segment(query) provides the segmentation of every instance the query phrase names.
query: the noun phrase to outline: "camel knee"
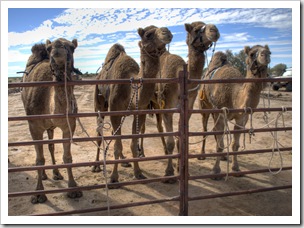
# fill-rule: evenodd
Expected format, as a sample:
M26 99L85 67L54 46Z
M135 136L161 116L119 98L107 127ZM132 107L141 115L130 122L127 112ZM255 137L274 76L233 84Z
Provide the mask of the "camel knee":
M170 154L172 154L175 146L175 142L173 138L169 137L167 140L166 145L167 149L167 153Z
M68 156L64 155L63 158L64 163L72 163L72 156Z
M36 164L37 166L41 165L45 165L45 158L38 158L40 159L36 159Z
M238 151L238 150L240 146L238 142L233 142L232 145L232 150L234 151Z

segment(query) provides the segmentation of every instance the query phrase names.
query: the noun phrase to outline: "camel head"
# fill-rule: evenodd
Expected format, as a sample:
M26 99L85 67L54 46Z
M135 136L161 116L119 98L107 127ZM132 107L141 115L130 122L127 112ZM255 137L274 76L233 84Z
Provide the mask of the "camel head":
M31 50L32 54L29 58L26 67L27 65L27 67L31 65L36 64L44 60L49 58L44 44L35 44L32 48Z
M213 70L215 69L223 66L229 63L228 62L227 55L223 52L219 51L215 53L214 54L208 68L209 68L211 72Z
M159 28L155 26L151 25L143 29L144 28L139 28L138 31L139 36L141 37L141 41L139 41L139 45L140 49L145 51L145 52L151 56L155 57L159 57L165 50L166 44L169 44L172 40L173 36L171 32L168 28L164 27Z
M260 45L256 45L251 48L248 46L246 46L244 47L244 51L247 56L246 60L246 64L249 70L255 75L266 70L267 72L267 67L271 60L270 61L270 57L271 53L269 48L268 45L265 45L264 47Z
M188 46L192 46L197 51L202 53L207 50L212 46L213 42L218 42L216 41L220 38L220 34L219 31L215 25L211 24L206 24L202 22L198 21L199 22L194 22L190 24L186 23L185 25L185 29L187 32L187 38L186 42Z
M73 41L71 42L63 38L60 38L52 42L49 40L46 41L46 49L49 55L50 61L50 65L56 80L59 81L64 81L64 76L66 73L67 79L68 80L72 80L72 79L71 75L74 70L74 62L73 55L74 51L77 47L78 43L77 44L77 39L73 39Z

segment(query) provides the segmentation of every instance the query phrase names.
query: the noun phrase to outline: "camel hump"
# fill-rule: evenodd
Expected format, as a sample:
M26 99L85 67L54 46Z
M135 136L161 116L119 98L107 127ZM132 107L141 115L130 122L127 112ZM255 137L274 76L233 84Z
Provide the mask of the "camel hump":
M41 43L42 44L34 44L36 45L32 46L31 51L32 53L28 60L26 65L27 67L38 63L44 60L49 59L49 56L47 51L45 45Z
M126 53L124 47L120 44L117 43L113 45L112 46L109 50L105 59L105 64L106 64L111 61L116 59L119 55L123 53L124 54Z

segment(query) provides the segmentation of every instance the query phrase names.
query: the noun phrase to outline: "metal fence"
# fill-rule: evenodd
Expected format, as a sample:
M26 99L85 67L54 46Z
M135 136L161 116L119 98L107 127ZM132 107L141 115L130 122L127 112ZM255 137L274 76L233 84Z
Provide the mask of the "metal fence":
M193 197L188 192L189 188L188 184L190 180L203 179L217 177L232 176L237 175L233 172L218 174L214 174L195 176L189 176L189 159L201 157L213 157L225 155L227 153L197 154L189 154L189 137L223 134L226 132L208 131L210 132L191 132L188 126L188 118L191 113L210 113L221 112L221 110L210 109L198 110L188 110L188 97L187 85L190 83L235 83L258 82L264 82L289 81L292 79L277 79L273 78L261 79L245 79L219 80L198 80L188 79L186 70L180 72L179 78L169 79L143 79L141 83L179 83L180 89L180 105L176 108L172 109L150 110L136 110L116 112L101 112L100 114L104 116L119 115L130 115L160 113L178 113L180 118L178 131L174 132L160 133L141 134L114 136L92 137L73 138L73 142L84 142L100 140L116 140L118 137L124 139L169 136L174 136L179 138L179 154L146 157L118 160L107 160L105 164L111 164L137 161L139 162L172 158L179 159L180 166L178 175L167 177L152 178L148 179L116 183L109 183L108 187L114 186L116 187L130 185L144 184L172 179L178 179L179 183L179 194L168 198L159 199L126 204L110 205L110 209L117 209L174 201L179 202L179 215L188 215L189 201L201 200L206 199L247 194L291 188L293 185L288 185L239 191L208 195L197 196ZM83 191L106 188L106 183L92 186L83 186L71 188L64 188L52 190L9 192L7 197L16 197L32 195L40 193L51 194L73 191L78 190ZM102 165L104 161L98 161L67 164L8 168L9 173L60 168ZM41 144L52 144L70 142L69 138L63 139L43 140L16 142L9 142L7 146L27 146ZM83 80L68 82L68 85L72 85L76 86L83 85L88 85L122 83L130 83L130 80ZM65 118L66 114L50 115L14 116L8 117L8 121L21 121L48 118ZM54 213L40 214L41 215L67 215L101 211L109 209L106 205L102 207L90 208L68 211L62 211ZM9 83L8 87L54 86L63 85L64 82L37 82L25 83ZM229 153L230 155L237 154L256 154L273 152L273 149L263 149L259 150L247 150ZM255 132L291 131L292 127L281 127L279 128L255 129ZM93 112L88 113L83 113L69 114L70 117L97 117L99 113ZM276 108L257 108L251 110L254 112L270 112L282 111L281 107ZM246 175L266 172L270 172L267 168L258 170L244 171L237 173ZM238 133L249 133L247 129L229 131L231 134ZM291 151L292 147L280 148L280 152ZM229 112L244 112L244 109L230 109ZM291 170L293 167L282 167L282 171ZM286 107L286 111L292 111L292 107ZM134 79L134 84L138 81ZM279 169L273 169L274 172Z

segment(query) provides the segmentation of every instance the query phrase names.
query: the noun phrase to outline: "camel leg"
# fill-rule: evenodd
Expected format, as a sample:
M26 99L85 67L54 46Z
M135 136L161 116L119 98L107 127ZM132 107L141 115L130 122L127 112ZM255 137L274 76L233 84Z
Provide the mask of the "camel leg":
M96 157L95 161L96 161L98 162L100 158L99 159L100 155L100 150L101 142L102 142L101 140L97 140L96 142L98 147L97 148ZM96 165L94 166L93 166L91 171L94 172L101 172L101 170L100 165ZM98 131L97 133L97 137L101 136L101 135Z
M63 143L63 160L65 164L70 163L72 163L71 144L72 143ZM74 179L72 171L72 168L68 167L70 168L67 168L68 178L68 187L77 187L77 184ZM67 194L69 198L78 198L82 197L82 192L80 191L75 191L71 192L68 192ZM64 129L62 129L63 133L63 138L70 138L70 133L68 128L67 127ZM72 131L74 134L74 132L76 125L74 126L72 126Z
M53 168L53 179L56 180L63 180L63 176L60 173L58 169L59 168L55 168L54 170ZM53 166L54 165L56 164L54 153L54 144L48 144L48 146L51 156ZM54 135L54 130L52 129L48 129L47 131L48 137L49 139L53 139ZM47 179L47 176L44 170L45 179Z
M173 114L164 114L163 116L166 132L173 132ZM165 152L167 156L168 153L168 155L173 154L173 152L175 145L174 137L172 136L168 136L166 142L166 148ZM172 176L174 175L174 171L172 158L169 158L168 160L167 167L165 172L165 176ZM165 180L164 183L168 183L172 184L176 182L176 180L174 179L168 179L170 180Z
M140 141L140 149L139 147L140 152L141 152L139 156L141 157L145 157L144 150L143 141L144 143L144 138L141 138ZM146 115L144 115L143 119L143 123L141 127L141 134L144 134L145 132L145 128L146 130L145 125L146 119Z
M112 126L114 133L117 129L116 135L121 135L121 129L122 128L118 129L120 125L122 116L111 116L110 118ZM121 157L123 148L122 144L121 139L116 139L114 145L114 156L115 160L117 160ZM113 164L113 168L110 177L110 183L114 183L119 182L118 179L119 178L118 171L118 163Z
M240 142L239 144L241 134L234 134L233 140L232 143L232 150L237 152L240 146ZM242 128L242 127L239 126L245 126L246 123L248 119L248 116L246 116L245 119L241 118L241 120L236 120L236 125L234 126L234 130L238 130ZM236 172L240 172L240 170L237 159L237 155L233 155L232 166L232 170ZM237 177L245 176L241 174Z
M208 113L203 113L202 116L202 122L203 128L203 132L207 132L207 127L208 121L210 114ZM201 154L205 154L206 137L207 136L203 136L202 146L201 150ZM207 158L203 157L198 157L198 160L204 160Z
M215 136L216 140L216 149L217 153L221 153L223 150L224 146L224 142L223 135L217 135ZM220 131L224 129L224 125L223 120L218 114L214 114L214 122L216 122L218 117L219 118L220 118L215 126L214 125L215 131ZM216 158L216 161L214 165L212 170L212 174L217 174L221 173L220 162L222 157L218 156ZM216 177L211 179L215 180L220 180L223 178L221 177Z
M162 124L162 114L156 114L157 124L157 128L159 133L163 133L164 131ZM161 138L162 144L166 155L167 153L168 155L167 148L166 144L165 139L162 135Z
M131 149L133 157L134 158L138 157L141 153L141 151L138 151L138 145L137 140L139 139L133 138L131 144ZM134 162L134 175L136 179L145 179L147 178L143 175L138 163L139 162ZM138 115L138 125L139 129L142 129L142 124L143 126L146 116L147 115ZM136 117L134 114L133 126L132 130L132 134L136 134ZM142 147L141 149L143 149Z
M36 166L40 166L45 164L45 161L43 149L43 145L41 144L39 145L35 145L36 157ZM33 140L43 140L43 131L45 130L40 131L34 127L29 123L29 127ZM31 198L31 202L32 204L43 203L47 200L47 198L45 194L36 194L38 195L33 195ZM36 190L44 190L43 182L42 184L44 170L37 170L38 175L38 179L37 183Z

